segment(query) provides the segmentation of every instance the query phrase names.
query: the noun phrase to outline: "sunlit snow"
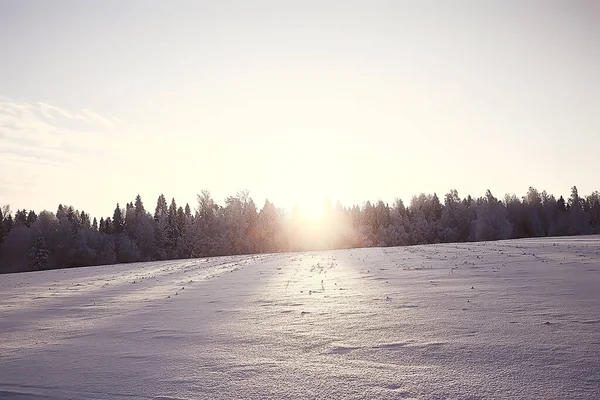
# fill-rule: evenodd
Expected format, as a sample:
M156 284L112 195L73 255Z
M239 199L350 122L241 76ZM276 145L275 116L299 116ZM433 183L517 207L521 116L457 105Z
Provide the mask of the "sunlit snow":
M95 267L16 274L0 275L0 398L31 399L351 399L595 399L600 397L600 240L599 236L552 238L473 243L242 256Z

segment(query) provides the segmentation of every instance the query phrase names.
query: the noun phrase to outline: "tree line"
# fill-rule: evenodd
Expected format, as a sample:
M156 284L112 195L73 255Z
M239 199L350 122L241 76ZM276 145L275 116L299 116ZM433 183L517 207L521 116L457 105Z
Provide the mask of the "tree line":
M227 198L224 205L217 204L208 191L202 191L193 212L188 203L182 207L173 198L169 204L163 194L159 196L153 212L146 209L139 195L124 207L117 204L112 216L92 219L88 213L76 210L73 206L59 205L56 212L18 210L13 214L8 205L0 208L0 273L27 271L120 263L260 253L383 246L393 246L551 236L581 235L600 233L600 193L596 191L582 198L574 186L567 201L531 187L524 197L508 195L499 200L488 190L484 196L460 198L456 190L452 190L441 199L436 195L421 194L412 198L408 207L398 198L391 206L381 201L348 207L326 201L324 216L316 222L306 219L297 207L288 214L267 200L259 210L246 190Z

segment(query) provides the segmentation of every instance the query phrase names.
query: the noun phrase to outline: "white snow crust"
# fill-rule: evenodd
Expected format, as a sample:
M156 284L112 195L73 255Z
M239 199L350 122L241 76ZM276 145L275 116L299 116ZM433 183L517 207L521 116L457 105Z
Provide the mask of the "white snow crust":
M0 275L0 398L29 399L493 399L599 399L600 391L600 237L588 236L420 246L241 256L118 265Z

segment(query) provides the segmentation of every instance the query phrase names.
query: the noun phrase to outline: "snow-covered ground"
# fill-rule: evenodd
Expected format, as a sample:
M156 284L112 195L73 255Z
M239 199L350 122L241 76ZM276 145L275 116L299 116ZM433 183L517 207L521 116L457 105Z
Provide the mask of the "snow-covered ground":
M532 239L496 242L246 256L95 267L0 276L0 398L31 399L417 399L600 399L600 237Z

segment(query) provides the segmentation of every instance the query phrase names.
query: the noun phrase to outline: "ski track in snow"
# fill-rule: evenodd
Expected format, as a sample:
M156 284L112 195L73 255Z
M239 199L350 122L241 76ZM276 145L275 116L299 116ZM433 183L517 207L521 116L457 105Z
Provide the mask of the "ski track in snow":
M0 275L0 399L530 399L600 399L600 238L596 236L435 245L241 256L131 264Z

